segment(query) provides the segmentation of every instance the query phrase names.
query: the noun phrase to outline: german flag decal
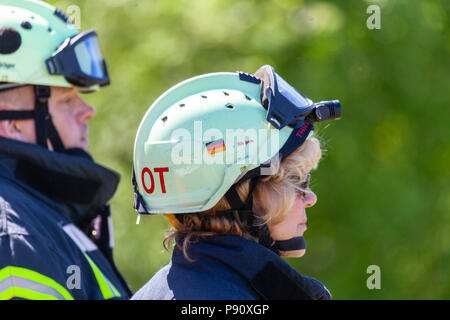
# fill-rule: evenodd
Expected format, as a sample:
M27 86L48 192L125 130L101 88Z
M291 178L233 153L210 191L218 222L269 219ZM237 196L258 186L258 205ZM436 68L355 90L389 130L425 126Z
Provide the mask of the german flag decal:
M226 149L223 139L219 139L217 140L206 143L206 146L208 153L212 155L213 154L227 150Z

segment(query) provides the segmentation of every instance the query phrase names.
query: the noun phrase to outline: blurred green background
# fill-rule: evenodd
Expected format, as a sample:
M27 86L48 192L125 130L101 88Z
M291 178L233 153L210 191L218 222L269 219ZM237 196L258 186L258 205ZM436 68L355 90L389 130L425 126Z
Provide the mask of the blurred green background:
M450 299L450 171L449 115L450 97L450 41L449 24L450 2L445 0L411 1L320 1L274 0L270 1L184 0L159 1L145 0L57 0L49 2L67 11L79 6L82 30L95 29L99 32L101 45L109 67L112 85L94 94L83 97L97 108L97 117L91 124L91 151L98 162L120 172L123 180L112 202L117 264L134 291L138 290L155 272L169 261L171 254L163 250L162 241L169 224L163 216L143 217L137 226L130 180L134 138L141 119L152 102L168 88L189 77L210 72L243 70L252 73L264 64L271 64L279 74L314 101L340 99L343 106L343 119L319 127L326 153L313 177L312 187L319 199L316 205L308 210L307 253L303 258L286 260L301 273L321 280L331 291L334 299ZM369 290L366 285L369 265L379 265L381 272L381 290ZM371 3L380 6L381 29L369 30L365 22L372 15L365 12Z

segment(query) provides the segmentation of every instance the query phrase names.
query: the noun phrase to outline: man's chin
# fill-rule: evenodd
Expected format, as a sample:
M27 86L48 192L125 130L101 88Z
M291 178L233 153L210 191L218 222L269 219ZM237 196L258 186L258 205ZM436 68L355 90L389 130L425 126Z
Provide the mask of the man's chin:
M71 144L67 144L65 145L65 149L82 149L83 151L88 152L89 146L89 140L85 138L81 139L80 140L78 143Z

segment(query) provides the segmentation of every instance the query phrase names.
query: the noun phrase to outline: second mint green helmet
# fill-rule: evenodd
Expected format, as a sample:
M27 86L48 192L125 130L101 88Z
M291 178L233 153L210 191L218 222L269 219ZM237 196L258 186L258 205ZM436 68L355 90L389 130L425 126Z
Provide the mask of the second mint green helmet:
M74 86L85 88L94 89L101 85L109 84L109 80L105 64L99 48L95 31L91 31L80 34L76 27L61 10L39 0L1 0L0 5L0 83L8 83L67 87Z
M257 71L254 76L243 72L206 74L186 80L169 89L150 106L139 127L134 146L133 173L133 181L135 188L135 209L142 214L171 214L201 212L212 208L234 184L257 175L272 174L268 165L275 158L281 160L298 147L312 134L312 122L341 117L339 101L314 103L290 86L267 65Z
M53 151L65 152L66 147L61 139L48 110L48 101L51 95L51 87L76 87L84 91L92 91L110 83L106 65L100 50L97 38L97 33L93 30L81 33L61 10L39 0L0 0L0 92L31 85L35 95L35 107L33 111L15 110L0 110L0 120L17 120L34 119L35 123L36 143L45 148L49 147L48 140L50 140Z

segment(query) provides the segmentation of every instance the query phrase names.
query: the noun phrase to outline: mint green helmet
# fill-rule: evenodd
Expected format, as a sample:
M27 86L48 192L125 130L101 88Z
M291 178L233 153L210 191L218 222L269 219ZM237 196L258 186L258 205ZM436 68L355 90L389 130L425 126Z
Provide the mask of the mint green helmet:
M271 174L270 164L275 158L280 161L305 141L313 132L312 122L340 117L340 104L336 101L316 104L291 87L268 66L264 66L257 71L254 76L242 72L230 73L214 73L198 76L179 83L167 91L151 105L140 124L135 140L133 166L133 181L135 188L135 209L142 214L172 214L201 212L212 208L227 192L236 183L255 176ZM324 111L328 111L329 115L324 118Z

